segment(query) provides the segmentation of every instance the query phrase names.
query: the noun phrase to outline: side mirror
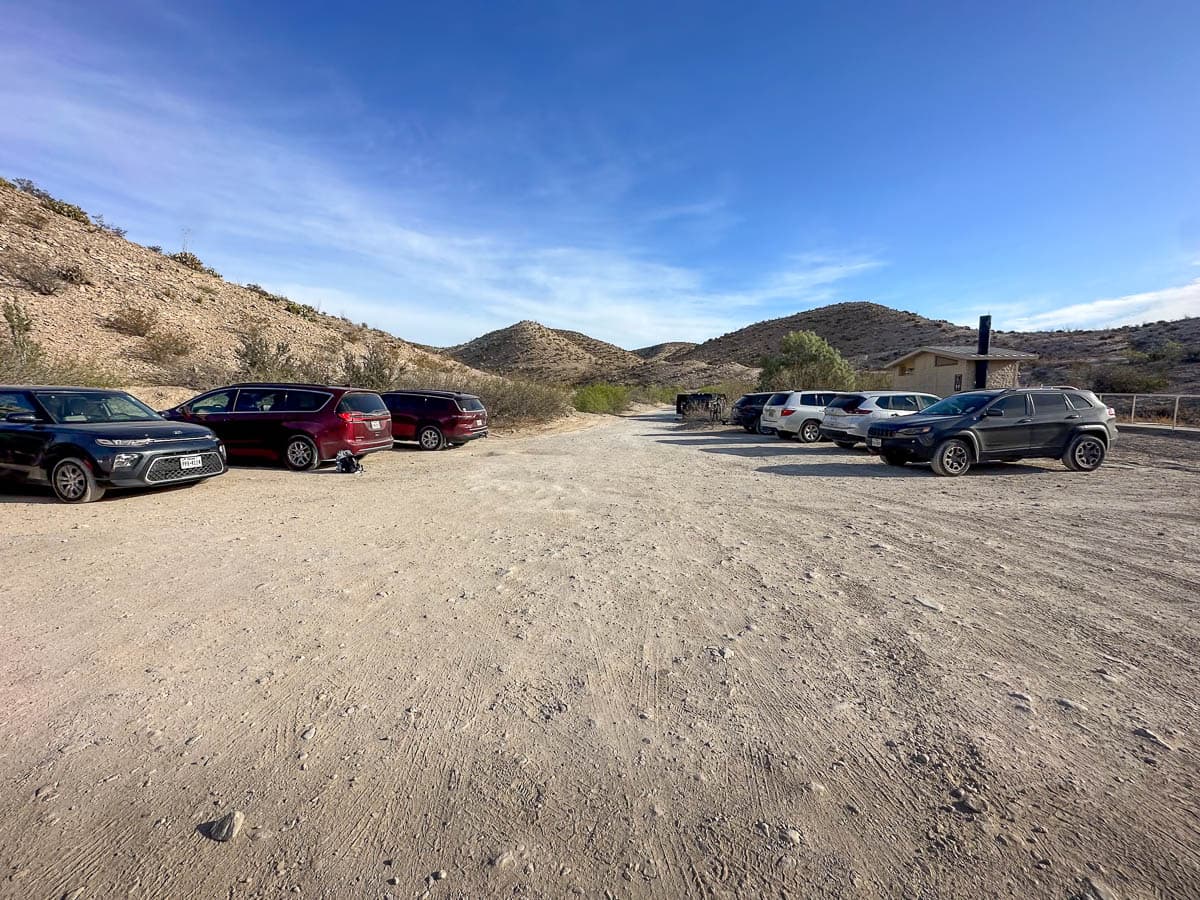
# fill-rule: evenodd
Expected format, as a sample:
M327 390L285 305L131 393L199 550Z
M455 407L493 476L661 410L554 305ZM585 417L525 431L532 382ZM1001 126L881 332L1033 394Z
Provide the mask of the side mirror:
M37 415L30 413L24 413L16 412L6 414L5 421L12 423L23 424L36 424L41 421Z
M1003 417L1005 414L1003 410L998 408L993 407L986 410L985 416L990 417Z

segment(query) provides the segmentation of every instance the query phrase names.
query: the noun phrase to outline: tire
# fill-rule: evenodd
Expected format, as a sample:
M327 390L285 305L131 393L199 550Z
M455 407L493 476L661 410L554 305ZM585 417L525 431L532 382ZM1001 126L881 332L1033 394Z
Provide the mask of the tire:
M743 430L747 433L754 433L756 429L752 426L747 425L743 425Z
M320 462L319 454L316 446L312 439L303 435L295 435L288 440L285 447L283 456L285 464L291 471L308 471L316 468Z
M799 440L804 443L814 443L820 440L820 423L816 420L807 420L802 425L798 433Z
M1094 435L1084 434L1076 437L1070 442L1067 449L1062 458L1063 463L1072 471L1087 472L1095 471L1103 463L1107 448L1103 441Z
M55 495L61 502L74 504L91 502L101 499L105 493L105 488L98 486L89 464L85 461L76 457L67 457L60 460L52 467L50 482Z
M936 450L931 461L932 469L937 475L947 477L956 477L966 473L971 467L971 449L964 441L952 438L941 443Z
M881 451L879 455L882 460L889 466L902 467L908 463L908 458L902 454L885 451Z
M443 433L438 427L431 425L427 425L420 428L417 435L417 441L421 450L430 451L435 451L443 449L446 443Z
M844 449L852 449L855 445L856 442L848 441L841 441L835 440L834 442L837 447Z

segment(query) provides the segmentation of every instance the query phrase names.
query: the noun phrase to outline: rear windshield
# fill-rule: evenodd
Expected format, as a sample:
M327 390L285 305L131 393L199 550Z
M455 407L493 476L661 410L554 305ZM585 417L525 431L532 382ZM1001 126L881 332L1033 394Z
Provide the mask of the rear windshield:
M845 395L834 398L829 404L829 408L840 409L850 409L855 408L866 399L861 395Z
M471 396L457 397L459 406L464 412L480 412L486 410L479 398Z
M362 392L346 393L338 405L338 412L357 412L365 414L387 414L388 410L382 398L377 393Z
M767 402L766 405L775 406L781 406L785 404L791 395L791 392L782 392L773 394Z

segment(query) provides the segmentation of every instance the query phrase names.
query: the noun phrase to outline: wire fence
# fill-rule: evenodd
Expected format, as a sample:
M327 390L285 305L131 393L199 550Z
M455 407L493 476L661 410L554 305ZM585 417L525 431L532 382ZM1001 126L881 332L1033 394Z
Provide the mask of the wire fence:
M1096 395L1115 411L1118 423L1156 425L1168 427L1173 429L1200 427L1200 395L1186 394L1150 394L1105 393Z

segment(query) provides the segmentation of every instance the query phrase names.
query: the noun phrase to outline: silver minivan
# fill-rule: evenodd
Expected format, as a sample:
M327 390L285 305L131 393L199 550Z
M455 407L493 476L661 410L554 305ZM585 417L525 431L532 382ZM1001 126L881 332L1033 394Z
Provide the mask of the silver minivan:
M839 394L827 407L820 429L821 436L834 441L839 447L848 448L858 443L865 443L868 429L874 422L889 418L916 414L941 399L935 395L925 393L901 391L862 391Z

